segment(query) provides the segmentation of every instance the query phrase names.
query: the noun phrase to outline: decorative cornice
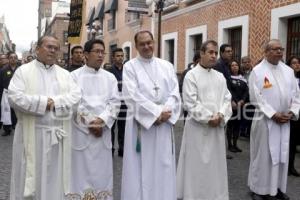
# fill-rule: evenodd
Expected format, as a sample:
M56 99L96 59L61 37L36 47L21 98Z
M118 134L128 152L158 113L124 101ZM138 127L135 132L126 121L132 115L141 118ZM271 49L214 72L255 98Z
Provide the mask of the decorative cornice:
M179 6L179 4L177 3L173 4L172 4L168 6L163 9L164 12L171 12L173 10L177 9Z
M193 11L201 8L207 6L217 3L223 0L207 0L202 2L201 2L194 5L183 8L170 13L162 16L162 20L167 20L171 18L179 16L183 14L192 12Z

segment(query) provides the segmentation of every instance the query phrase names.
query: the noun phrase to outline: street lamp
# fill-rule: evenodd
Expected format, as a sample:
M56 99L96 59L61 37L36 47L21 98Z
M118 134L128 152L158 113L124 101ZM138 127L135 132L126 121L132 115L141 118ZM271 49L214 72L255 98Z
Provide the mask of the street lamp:
M87 31L89 35L89 39L90 38L94 39L97 38L98 35L102 35L101 22L99 20L95 20L92 24L92 25L88 27Z
M165 0L146 0L146 4L149 6L153 4L151 3L155 3L155 13L158 13L158 35L157 40L158 38L158 44L157 55L160 59L161 52L160 54L161 48L161 19L164 6Z

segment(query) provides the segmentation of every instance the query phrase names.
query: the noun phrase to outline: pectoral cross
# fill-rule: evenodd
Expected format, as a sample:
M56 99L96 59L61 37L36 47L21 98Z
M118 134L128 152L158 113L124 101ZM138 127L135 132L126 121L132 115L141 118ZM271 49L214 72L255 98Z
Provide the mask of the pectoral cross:
M160 88L158 87L156 83L154 83L154 88L153 88L155 91L155 96L158 97L158 92Z

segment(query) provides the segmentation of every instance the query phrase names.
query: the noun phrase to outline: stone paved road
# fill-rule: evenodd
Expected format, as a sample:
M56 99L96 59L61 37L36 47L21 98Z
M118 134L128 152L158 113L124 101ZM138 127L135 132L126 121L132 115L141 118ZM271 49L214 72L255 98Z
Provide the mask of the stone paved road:
M12 146L13 136L8 136L4 137L0 136L0 200L5 200L9 199L9 190L10 178L11 162ZM0 132L1 134L3 130L1 128Z
M230 200L251 200L250 194L247 185L247 181L249 162L249 140L245 138L240 138L239 145L244 151L242 153L238 153L234 154L234 153L229 154L235 157L227 162L228 166L229 184ZM122 160L116 155L114 158L114 174L115 172L114 181L114 200L120 200L120 187L121 183L120 181L122 164ZM300 200L300 178L289 177L288 182L288 189L287 193L292 198L289 200ZM182 120L176 124L175 130L176 152L176 159L178 159L181 142L181 140L183 129L183 125ZM296 160L296 167L300 172L300 154L298 154Z
M230 154L234 156L234 159L228 161L229 188L230 196L230 200L251 200L249 194L249 190L247 186L247 179L249 160L249 140L242 138L239 142L239 146L244 150L242 153L234 154ZM11 167L11 156L12 136L6 137L0 137L0 200L8 200L9 196L10 169ZM120 200L120 192L122 165L122 159L115 155L114 158L114 200ZM300 178L289 177L288 182L288 189L287 193L291 198L291 200L300 200ZM183 122L178 122L175 129L176 149L176 155L178 160L179 150L181 141ZM300 154L298 154L296 160L296 167L300 172Z

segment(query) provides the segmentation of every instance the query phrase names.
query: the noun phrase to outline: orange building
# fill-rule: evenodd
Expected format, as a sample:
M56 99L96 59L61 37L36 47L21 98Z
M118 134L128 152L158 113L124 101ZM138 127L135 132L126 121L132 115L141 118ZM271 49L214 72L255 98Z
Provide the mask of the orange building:
M172 62L178 73L183 71L192 59L194 52L200 48L202 42L208 39L215 39L219 44L228 43L232 45L235 59L240 60L241 57L247 55L251 57L254 65L263 55L263 51L262 47L269 38L276 38L281 40L285 49L284 58L294 55L300 56L300 0L210 0L165 0L164 10L162 16L161 53L161 57ZM134 35L138 30L147 29L153 32L157 41L158 14L154 12L155 8L155 3L151 0L137 1L143 4L148 3L148 14L141 14L128 12L128 4L135 0L89 0L87 3L87 22L95 22L89 24L90 30L96 23L98 30L85 35L82 39L82 44L86 41L88 37L94 37L103 39L106 45L108 52L117 47L122 47L126 53L128 60L136 55L136 51L134 47ZM106 59L106 63L110 61L109 54ZM94 15L90 12L94 9Z

